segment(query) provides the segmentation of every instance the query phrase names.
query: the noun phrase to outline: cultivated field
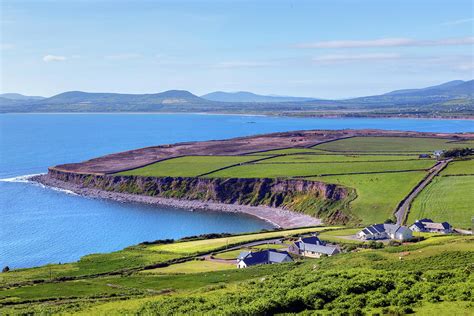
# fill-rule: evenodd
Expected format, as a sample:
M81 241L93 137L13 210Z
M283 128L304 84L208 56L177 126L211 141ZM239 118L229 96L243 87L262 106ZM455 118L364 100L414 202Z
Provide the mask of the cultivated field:
M140 168L118 173L118 175L188 177L202 176L208 178L289 178L311 180L340 185L355 189L357 197L343 211L360 223L371 224L393 218L393 213L397 206L426 175L436 162L435 158L419 158L419 153L431 153L436 150L466 147L474 144L474 140L465 140L442 138L412 137L361 137L357 136L327 142L308 148L298 147L257 152L235 156L188 156L170 159ZM452 224L467 227L471 201L472 180L465 175L474 175L474 160L452 162L415 201L409 219L409 223L420 216L431 217L435 220L452 220ZM463 179L445 179L440 176L453 176L464 175ZM299 209L312 215L317 212ZM450 216L446 215L448 208Z
M473 145L472 141L468 141L458 142L451 139L432 138L410 137L412 138L398 137L355 137L329 142L312 147L314 148L328 151L345 152L413 152L415 153L430 152L437 150L474 146Z
M462 228L472 228L472 218L474 218L474 160L467 160L465 161L459 161L451 162L446 169L441 172L421 193L414 201L409 215L408 222L412 222L417 219L426 218L430 218L436 221L447 221L455 227Z

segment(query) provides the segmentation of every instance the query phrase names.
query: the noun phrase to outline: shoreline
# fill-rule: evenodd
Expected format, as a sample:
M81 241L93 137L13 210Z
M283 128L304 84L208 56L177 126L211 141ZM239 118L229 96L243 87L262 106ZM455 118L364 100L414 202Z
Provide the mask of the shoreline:
M228 204L195 200L186 200L148 196L99 190L100 189L85 188L79 185L59 180L51 177L46 174L32 176L29 180L43 185L49 188L54 188L69 191L81 196L99 199L106 199L124 203L141 203L150 205L163 206L192 210L201 210L232 213L239 213L256 217L269 223L277 228L290 228L322 225L322 220L315 218L308 215L278 208L262 206L253 206L234 204Z
M151 114L162 115L180 115L178 114L189 115L230 116L255 117L298 118L307 119L402 119L425 120L465 120L470 121L474 120L474 117L470 116L451 117L435 116L421 116L407 115L403 116L397 115L362 116L353 116L341 114L333 114L309 115L299 115L299 112L292 115L277 113L240 113L218 112L120 112L115 112L2 112L1 114L33 114L37 115L48 114L56 115L65 114L75 115L94 114L105 115L109 114L128 115L126 114L135 115Z

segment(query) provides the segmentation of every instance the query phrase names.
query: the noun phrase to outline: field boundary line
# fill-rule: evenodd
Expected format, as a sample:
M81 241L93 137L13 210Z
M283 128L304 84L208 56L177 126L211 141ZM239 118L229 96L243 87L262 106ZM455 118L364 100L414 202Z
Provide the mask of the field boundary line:
M251 164L260 161L270 159L280 156L281 155L276 155L274 156L270 156L257 159L239 163L234 164L216 169L209 172L208 172L195 176L196 178L206 176L213 173L231 168L247 164Z
M263 165L278 164L315 164L346 163L357 163L378 162L391 162L412 161L423 161L425 160L417 159L400 159L398 160L371 160L351 161L325 161L317 162L313 161L303 162L295 161L297 162L269 162L259 163ZM274 158L276 157L271 157Z
M374 174L395 173L415 172L424 171L426 172L426 169L412 169L408 170L391 170L383 171L363 172L348 173L330 174L311 175L299 176L295 176L292 178L300 178L321 177L336 176L353 175Z
M401 225L406 223L411 206L416 197L423 191L441 171L445 169L452 160L453 159L447 159L449 160L440 161L433 166L433 167L429 169L429 173L415 186L412 189L398 204L394 212L394 214L397 220L397 224Z

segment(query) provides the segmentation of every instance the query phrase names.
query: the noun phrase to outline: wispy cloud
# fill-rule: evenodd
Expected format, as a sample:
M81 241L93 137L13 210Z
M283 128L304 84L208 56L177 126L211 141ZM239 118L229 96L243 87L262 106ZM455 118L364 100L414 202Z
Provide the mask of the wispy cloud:
M474 18L464 18L466 19L461 19L452 21L448 21L441 24L442 25L446 26L457 25L461 24L470 23L474 22Z
M382 61L399 59L402 57L398 54L394 53L371 53L367 54L337 54L317 56L312 59L314 64L324 64L345 63L351 62L372 61Z
M337 49L344 48L364 48L387 47L398 47L421 46L445 46L466 45L470 45L474 44L474 37L464 37L462 38L449 38L434 40L419 40L408 38L385 38L369 40L347 40L325 41L298 44L297 48L318 48L329 49L333 48Z
M137 53L125 53L121 54L109 55L105 56L105 59L114 60L124 60L137 59L142 57L142 55Z
M254 68L267 67L275 65L275 64L271 62L257 61L228 61L224 62L220 62L211 66L214 68L232 69L237 68Z
M63 56L55 55L46 55L43 57L43 61L46 62L59 62L67 60L67 57Z

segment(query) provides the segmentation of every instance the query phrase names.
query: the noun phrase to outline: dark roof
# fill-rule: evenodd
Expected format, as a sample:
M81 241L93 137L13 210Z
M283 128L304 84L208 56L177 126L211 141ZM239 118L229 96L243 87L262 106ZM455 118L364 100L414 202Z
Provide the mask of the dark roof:
M423 218L423 219L418 220L418 222L432 222L430 223L434 222L432 220L427 218Z
M312 237L308 237L300 238L301 241L306 244L320 245L324 245L324 241L323 243L319 238L315 236L310 236Z
M405 226L401 226L397 224L374 224L363 229L362 232L367 235L374 235L378 233L382 233L385 232L389 234L393 234L397 232L401 233L409 229Z
M241 259L247 266L269 263L281 263L288 260L292 261L291 257L286 251L280 252L273 249L266 250L255 252L251 252Z

